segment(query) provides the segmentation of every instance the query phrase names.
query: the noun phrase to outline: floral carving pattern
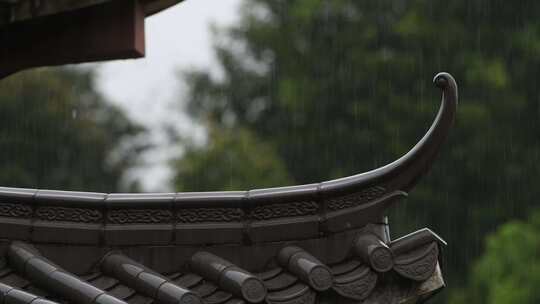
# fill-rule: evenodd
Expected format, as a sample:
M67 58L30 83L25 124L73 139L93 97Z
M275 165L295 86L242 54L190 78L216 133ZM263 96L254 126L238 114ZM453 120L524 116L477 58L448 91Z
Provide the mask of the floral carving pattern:
M172 219L172 214L169 210L151 209L120 209L109 211L108 215L108 219L110 223L117 224L149 224L166 223L170 223Z
M30 206L22 204L5 203L1 203L0 206L0 216L8 217L25 218L30 217L32 213L32 210Z
M256 279L250 279L246 280L242 287L242 291L246 299L251 300L249 301L257 302L264 298L266 294L266 289L265 287L261 281Z
M177 214L177 218L180 223L191 223L214 222L238 222L242 220L244 213L241 209L237 208L195 208L193 209L185 209L179 210Z
M371 187L354 194L328 200L328 209L334 211L355 207L376 199L382 196L386 192L385 188L378 186L374 186L376 187Z
M394 263L392 254L390 250L386 247L379 247L374 249L371 255L371 259L372 265L374 269L380 272L384 272L389 270L392 268L393 264Z
M366 274L350 282L344 283L336 283L333 287L335 291L344 296L357 300L363 300L367 298L371 293L376 286L377 278L377 274L372 271L366 271Z
M331 287L333 282L333 277L329 269L327 269L323 267L316 267L315 269L311 271L310 276L310 280L314 287L321 290L325 290Z
M99 223L103 218L102 214L99 210L84 208L77 208L55 207L41 207L36 210L36 217L39 219L49 221L63 221L72 222L95 223Z
M435 242L427 245L427 251L425 246L418 250L415 250L412 254L418 255L412 259L410 258L403 259L403 257L398 257L395 264L394 268L397 272L403 276L416 281L423 281L427 279L432 275L435 270L437 264L438 256L438 246Z
M274 204L262 206L255 207L249 214L249 218L256 220L267 220L277 218L300 216L312 215L317 214L319 207L317 203L313 201L302 201L300 202L286 203L278 204Z

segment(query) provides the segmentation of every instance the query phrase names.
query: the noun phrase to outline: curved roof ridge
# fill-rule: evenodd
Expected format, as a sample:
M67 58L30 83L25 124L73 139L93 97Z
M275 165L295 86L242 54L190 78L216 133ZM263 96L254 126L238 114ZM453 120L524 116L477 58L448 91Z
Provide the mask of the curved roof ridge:
M80 204L85 205L97 203L135 205L140 206L141 203L159 203L168 204L174 202L209 202L213 205L217 204L229 206L240 205L246 200L253 201L287 201L305 197L341 195L366 190L370 187L381 188L391 191L407 191L411 189L423 173L428 169L447 135L454 119L458 100L457 83L449 73L438 73L434 79L434 84L442 90L442 99L440 108L436 117L428 131L414 147L403 156L388 164L370 171L350 176L322 182L309 184L242 191L181 192L171 193L105 193L16 188L0 187L0 198L11 198L21 200L32 201L38 204L53 201L66 204Z

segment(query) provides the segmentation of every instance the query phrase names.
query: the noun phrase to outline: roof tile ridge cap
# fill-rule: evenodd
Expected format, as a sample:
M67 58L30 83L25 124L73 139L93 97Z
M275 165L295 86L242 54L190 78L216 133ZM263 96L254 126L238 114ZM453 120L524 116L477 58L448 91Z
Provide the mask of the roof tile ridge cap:
M257 303L261 302L266 298L268 291L263 280L253 273L244 269L233 263L219 256L206 251L198 251L190 258L190 268L197 274L215 283L221 288L238 296L251 303ZM232 271L233 275L227 275L231 273Z
M324 263L304 249L298 246L291 245L289 246L285 246L278 252L277 261L280 265L296 276L305 283L315 290L321 292L328 290L333 286L334 277L329 267ZM309 261L309 263L301 263L299 262L304 259Z
M172 280L152 269L136 261L119 251L115 250L105 254L100 263L100 269L106 274L118 280L124 284L159 302L171 303L175 302L189 304L202 304L203 300L194 292L188 288L176 284ZM145 280L139 277L144 274L155 278L152 280ZM156 277L158 281L157 286L152 286L151 281L155 281ZM126 267L119 267L123 265L129 265L130 270L126 270ZM162 288L167 285L166 291Z
M447 246L447 242L445 240L432 230L426 227L424 227L393 240L389 244L390 248L391 247L398 245L399 247L400 243L412 242L417 243L421 245L427 243L431 241L436 242L443 246ZM418 237L419 235L420 239L413 239L411 238Z
M11 303L6 300L10 293L15 292L19 294L13 297L16 298L17 303L31 304L37 301L41 304L59 304L59 303L52 301L19 288L14 287L8 284L0 283L0 289L1 293L0 297L1 303Z
M419 141L406 153L396 160L376 169L358 174L331 180L325 181L318 183L318 191L324 194L328 194L336 190L342 190L352 187L361 187L380 184L384 179L395 180L400 175L400 171L409 168L415 163L420 162L421 168L414 169L419 171L412 175L416 177L400 182L404 185L397 185L398 190L407 190L413 186L416 181L427 169L430 166L442 143L446 138L454 121L458 100L457 84L454 78L448 73L440 73L435 76L434 81L435 85L441 89L442 93L441 105L437 114L429 129ZM262 189L252 189L245 191L249 193L253 191ZM271 192L278 188L266 188ZM37 190L34 194L34 200L37 193L43 190ZM175 199L176 199L181 192L176 192ZM303 186L306 184L296 185Z
M19 259L8 262L14 263L14 268L21 272L26 277L39 286L51 289L62 297L71 301L78 301L79 299L74 299L73 295L84 296L93 303L98 304L105 304L110 303L111 298L115 300L118 304L127 304L126 302L111 295L105 291L85 281L76 275L67 271L42 255L40 251L31 244L20 241L15 241L10 244L8 254L13 253L13 259ZM28 265L32 260L36 260L40 262L33 266L36 272L41 272L43 275L36 275L36 273L27 271ZM20 254L19 250L25 250L29 253L26 258ZM104 296L110 300L99 301ZM56 273L60 274L60 278L53 277ZM66 277L72 281L67 283Z

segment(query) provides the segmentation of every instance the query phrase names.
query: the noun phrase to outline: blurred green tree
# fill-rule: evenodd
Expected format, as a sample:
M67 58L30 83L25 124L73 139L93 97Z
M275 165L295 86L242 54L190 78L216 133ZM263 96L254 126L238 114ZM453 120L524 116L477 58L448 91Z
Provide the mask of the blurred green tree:
M136 163L138 154L147 147L140 141L134 140L139 136L143 136L144 129L130 120L120 109L110 104L96 91L93 74L85 70L64 69L41 69L20 73L0 81L0 148L2 152L0 160L0 185L5 186L78 190L111 192L131 187L124 183L127 171Z
M500 224L512 218L523 218L535 202L540 190L534 183L540 178L540 97L536 74L540 69L540 24L537 17L540 2L529 0L509 4L505 1L469 0L445 1L343 0L245 0L240 23L229 28L216 30L215 50L223 72L218 77L205 70L194 70L184 73L189 87L187 111L204 124L222 130L249 130L256 141L275 147L278 157L295 183L315 182L369 170L387 163L407 152L426 130L435 114L440 94L429 82L438 71L452 72L460 86L460 102L456 127L434 168L412 193L408 203L400 205L392 211L392 228L400 234L427 225L440 233L449 243L447 254L447 277L451 287L462 286L470 264L483 250L483 238ZM226 169L233 164L225 160L213 165L212 190L256 187L269 182L255 178L234 180ZM206 182L200 172L182 169L189 162L201 162L210 155L221 154L216 145L210 144L184 162L179 162L177 182L197 179L197 185L191 184L185 190L199 190ZM285 185L287 181L272 180L272 185Z
M540 302L540 263L540 212L537 211L531 215L527 221L511 221L503 225L494 233L487 238L486 245L486 251L475 264L473 268L469 286L460 292L456 292L452 298L451 304L479 303L506 304L520 303L525 304L532 304Z
M189 147L182 158L177 161L176 167L178 168L175 181L176 188L180 191L187 191L195 189L199 191L211 191L216 189L225 190L236 190L240 189L256 180L258 187L269 187L281 183L290 183L291 180L284 165L271 145L259 141L247 130L223 130L211 129L208 145L193 145Z

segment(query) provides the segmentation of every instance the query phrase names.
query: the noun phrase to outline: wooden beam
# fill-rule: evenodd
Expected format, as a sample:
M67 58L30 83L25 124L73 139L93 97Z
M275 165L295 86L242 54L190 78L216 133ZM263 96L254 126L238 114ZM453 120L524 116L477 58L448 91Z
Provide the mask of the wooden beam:
M16 0L12 1L10 17L8 22L18 22L44 16L57 14L84 8L111 1L112 0L38 0L40 1L32 0Z
M82 9L54 15L42 17L22 22L15 23L0 29L0 78L21 70L33 67L68 64L86 62L143 57L145 52L144 29L145 12L143 7L138 0L117 0Z
M84 8L118 0L38 0L0 0L0 27L10 23L13 23L50 15L54 15ZM177 4L184 0L139 0L144 7L146 16L152 15Z

